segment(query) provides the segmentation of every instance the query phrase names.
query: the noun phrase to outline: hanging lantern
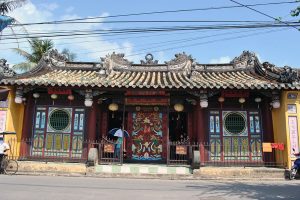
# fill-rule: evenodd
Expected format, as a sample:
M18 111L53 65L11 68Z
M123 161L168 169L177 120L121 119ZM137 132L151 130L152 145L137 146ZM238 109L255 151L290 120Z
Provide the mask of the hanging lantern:
M114 112L118 110L118 104L114 103L110 103L112 104L109 104L108 109L113 112L112 114L112 118L114 118Z
M201 108L207 108L208 106L208 96L206 91L200 91L200 104Z
M20 104L23 102L23 98L22 100L23 96L23 89L24 88L20 87L18 89L17 87L15 99L15 103Z
M239 103L241 103L241 104L245 103L246 99L245 101L245 98L241 97L240 99L239 97Z
M94 102L90 99L88 99L84 101L84 105L87 107L91 107L93 103Z
M93 97L92 90L86 90L85 94L85 98L84 105L87 107L91 107L93 103Z
M112 104L109 104L108 108L110 111L114 111L113 112L118 110L118 104L114 103L110 103Z
M200 99L200 104L201 108L207 108L208 106L208 100L206 99L202 99L201 101Z
M74 95L70 94L69 96L68 94L68 100L73 101L74 99Z
M58 98L58 95L56 94L51 94L51 99L55 100L56 99Z
M16 96L15 99L15 103L20 104L21 104L23 100L22 101L22 97Z
M40 94L38 93L33 93L33 97L36 99L40 97Z
M221 97L218 98L218 100L221 104L222 103L225 101L225 98L221 96Z
M184 105L179 103L178 103L174 105L174 110L177 112L182 112L184 109Z
M280 99L279 92L277 91L273 91L272 94L272 100L271 104L273 108L278 109L276 108L280 108Z
M272 103L273 108L278 109L276 108L280 108L280 101L278 100L274 100Z
M260 103L262 99L260 97L256 97L255 100L256 103Z

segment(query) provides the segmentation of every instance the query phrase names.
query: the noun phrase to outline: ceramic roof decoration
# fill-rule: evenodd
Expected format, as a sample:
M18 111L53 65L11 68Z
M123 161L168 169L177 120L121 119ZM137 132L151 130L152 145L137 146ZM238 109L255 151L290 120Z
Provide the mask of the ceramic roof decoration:
M218 64L201 64L197 62L189 55L183 52L175 55L175 58L170 61L163 63L153 60L152 54L147 54L145 58L140 64L136 64L125 59L123 54L119 54L113 53L101 59L100 63L86 62L67 62L66 58L55 50L52 50L43 56L37 67L30 71L22 74L17 74L10 69L3 58L0 62L0 76L2 85L19 85L42 86L73 86L94 87L117 88L166 88L199 89L203 88L242 89L300 89L298 71L287 66L280 68L267 62L261 63L253 52L244 51L241 55L233 59L230 63Z

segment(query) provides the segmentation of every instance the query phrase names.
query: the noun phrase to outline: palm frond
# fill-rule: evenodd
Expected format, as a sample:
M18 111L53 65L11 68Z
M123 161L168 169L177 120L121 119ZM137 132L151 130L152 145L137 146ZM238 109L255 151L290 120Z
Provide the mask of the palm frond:
M19 73L23 73L29 71L37 66L37 64L36 63L28 62L23 62L18 64L17 64L12 67L13 69Z
M21 6L25 3L26 3L27 0L0 0L0 14L2 14L2 15L7 13Z
M32 55L29 53L19 48L12 48L13 51L22 56L28 60L31 60L32 59Z

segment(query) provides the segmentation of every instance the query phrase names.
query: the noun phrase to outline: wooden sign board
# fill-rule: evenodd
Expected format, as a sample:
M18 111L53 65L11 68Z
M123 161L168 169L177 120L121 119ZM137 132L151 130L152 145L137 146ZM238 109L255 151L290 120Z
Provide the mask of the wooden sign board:
M187 155L187 147L183 145L176 145L176 154L183 155Z
M114 144L104 144L104 152L107 153L114 153Z
M263 152L272 152L272 147L271 143L263 143Z

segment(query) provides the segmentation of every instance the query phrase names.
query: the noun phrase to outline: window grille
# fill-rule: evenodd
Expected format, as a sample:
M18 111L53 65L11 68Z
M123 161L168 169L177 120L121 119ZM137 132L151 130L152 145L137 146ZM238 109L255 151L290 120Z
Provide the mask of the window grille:
M233 113L229 113L225 118L225 128L229 133L234 134L236 135L241 133L245 130L246 126L246 121L243 115L240 114L235 112L231 112Z
M64 110L60 109L57 109L52 112L49 117L49 124L51 128L57 131L62 131L66 129L70 126L70 117L69 113Z

